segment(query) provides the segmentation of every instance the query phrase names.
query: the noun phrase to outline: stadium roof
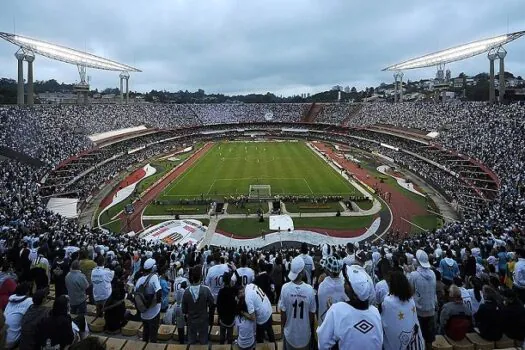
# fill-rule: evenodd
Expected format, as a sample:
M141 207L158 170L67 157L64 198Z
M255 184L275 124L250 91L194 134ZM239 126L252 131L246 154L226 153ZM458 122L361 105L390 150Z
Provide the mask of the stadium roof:
M519 38L525 34L525 31L520 31L480 40L472 42L416 58L412 59L384 68L383 71L405 70L435 66L465 59L478 55L508 43Z
M49 58L60 61L72 64L84 66L90 68L114 71L142 72L139 69L104 58L98 56L73 49L24 36L2 32L0 32L0 37L11 43L20 47Z

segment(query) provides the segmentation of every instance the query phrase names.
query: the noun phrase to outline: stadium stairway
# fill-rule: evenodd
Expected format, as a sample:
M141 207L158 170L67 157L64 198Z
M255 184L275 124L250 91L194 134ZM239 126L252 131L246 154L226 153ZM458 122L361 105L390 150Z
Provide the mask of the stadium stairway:
M303 117L301 121L307 123L314 123L322 109L322 105L314 102L310 107L308 111Z

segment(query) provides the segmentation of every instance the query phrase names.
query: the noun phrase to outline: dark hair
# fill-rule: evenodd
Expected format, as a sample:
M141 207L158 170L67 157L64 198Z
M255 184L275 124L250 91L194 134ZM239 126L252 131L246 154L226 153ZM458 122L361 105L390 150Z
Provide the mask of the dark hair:
M237 315L241 315L242 312L248 312L246 303L244 297L240 297L238 300L236 308L236 313Z
M308 252L308 246L304 241L301 245L301 249L300 249L302 254L307 254Z
M202 267L201 265L197 265L190 269L189 274L190 283L194 284L200 282L202 275Z
M23 282L19 284L18 284L15 290L14 294L18 296L27 296L30 290L30 286L28 282Z
M104 258L102 255L98 255L100 256L97 256L96 260L97 266L104 266L105 259Z
M412 289L406 275L398 271L392 271L389 276L388 281L389 290L391 294L397 297L402 301L406 302L412 297L413 293Z
M46 292L42 289L38 289L40 290L36 290L32 297L33 304L38 306L42 304L45 298L46 294Z

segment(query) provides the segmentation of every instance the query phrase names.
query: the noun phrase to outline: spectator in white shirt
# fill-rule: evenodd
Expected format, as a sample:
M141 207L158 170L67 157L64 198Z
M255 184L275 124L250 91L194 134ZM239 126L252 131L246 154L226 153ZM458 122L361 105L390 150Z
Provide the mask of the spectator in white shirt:
M368 300L374 289L371 279L362 267L355 265L343 267L343 275L345 282L345 290L350 302L340 302L332 305L326 314L324 321L317 331L319 349L330 349L337 344L339 349L382 349L383 341L383 332L380 315L376 307L370 305Z
M291 270L288 276L290 281L283 286L279 302L279 308L281 311L281 324L283 328L284 336L284 349L310 349L310 343L313 327L316 308L315 295L313 288L302 281L305 268L303 257L298 256L292 260L291 266Z
M4 312L5 322L7 326L6 347L8 349L12 349L16 348L20 339L22 318L32 304L32 298L28 296L29 292L29 286L27 283L23 283L18 285L15 291L15 294L10 296L8 303Z
M162 291L159 278L156 272L156 261L152 258L150 258L145 261L143 268L144 272L143 276L138 279L135 286L135 293L140 286L147 283L144 294L147 300L149 300L150 304L149 308L141 313L141 317L143 322L143 341L147 342L156 343L157 341L157 335L160 322L160 315L162 295Z
M114 271L104 267L104 257L100 255L96 260L97 264L97 267L93 269L91 275L91 279L93 286L93 297L96 305L97 311L97 317L102 317L102 310L107 300L110 296L112 292L112 287L111 283L113 279L114 275Z
M341 275L342 264L338 259L331 255L326 258L324 265L324 269L328 275L320 284L318 290L318 300L319 304L318 313L318 324L321 325L330 306L338 302L348 300L344 290L344 281Z

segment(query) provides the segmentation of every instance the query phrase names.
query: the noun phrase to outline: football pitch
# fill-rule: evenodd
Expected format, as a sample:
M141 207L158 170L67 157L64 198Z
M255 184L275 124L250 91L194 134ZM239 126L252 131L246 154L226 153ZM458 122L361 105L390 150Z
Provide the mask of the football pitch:
M159 199L177 199L202 197L249 195L250 185L271 185L271 195L303 195L307 196L338 195L346 196L360 194L355 188L315 153L303 142L218 142L189 169L175 180L164 190Z

